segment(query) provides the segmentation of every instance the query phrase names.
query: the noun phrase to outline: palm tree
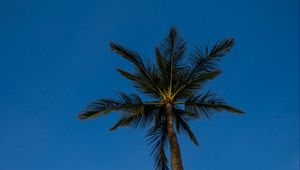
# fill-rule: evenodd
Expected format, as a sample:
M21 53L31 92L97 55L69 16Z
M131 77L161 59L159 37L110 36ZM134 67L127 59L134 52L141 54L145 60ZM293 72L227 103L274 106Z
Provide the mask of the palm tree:
M203 88L207 81L216 78L221 72L214 64L234 46L234 39L230 38L218 42L211 48L207 47L196 47L190 55L188 59L184 61L184 55L187 47L186 43L173 26L167 37L159 46L155 48L155 54L156 64L151 64L151 62L144 62L138 53L132 50L126 48L119 44L111 42L110 45L111 49L130 62L134 65L134 72L128 72L121 69L116 69L120 74L133 82L133 87L140 92L148 95L152 100L146 102L138 95L134 93L131 94L119 93L117 99L100 99L90 104L84 111L79 114L79 119L86 119L106 115L112 112L116 111L121 113L121 117L110 130L115 130L121 127L126 126L137 128L148 128L146 138L152 146L152 156L154 157L156 169L164 170L168 170L167 159L165 152L165 147L169 145L170 149L171 164L172 170L183 170L180 148L177 139L177 133L185 132L194 144L198 145L197 140L189 125L189 121L199 119L203 117L210 117L213 112L220 111L226 111L241 114L245 112L228 105L221 99L211 92L204 92Z

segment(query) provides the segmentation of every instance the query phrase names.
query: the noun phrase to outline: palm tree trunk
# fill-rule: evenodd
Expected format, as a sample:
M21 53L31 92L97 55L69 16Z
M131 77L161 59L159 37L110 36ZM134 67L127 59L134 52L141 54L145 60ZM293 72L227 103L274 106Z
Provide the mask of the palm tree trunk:
M172 170L183 170L183 166L182 162L180 149L175 131L174 130L172 112L172 106L171 104L167 104L166 107L166 113L167 125L167 129L169 137L170 150L171 154L171 164Z

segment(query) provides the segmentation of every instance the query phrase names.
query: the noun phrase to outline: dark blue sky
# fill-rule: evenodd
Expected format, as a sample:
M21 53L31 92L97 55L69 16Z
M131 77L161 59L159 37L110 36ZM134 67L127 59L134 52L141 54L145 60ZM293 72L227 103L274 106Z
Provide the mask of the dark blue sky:
M144 138L144 130L124 128L111 133L107 130L119 116L115 113L108 117L85 121L79 121L76 116L89 102L101 97L114 97L117 91L132 92L131 83L117 74L114 68L121 67L128 70L132 66L110 51L108 44L111 40L121 43L140 52L144 57L153 57L155 47L167 34L170 27L176 26L189 43L189 45L214 42L222 38L231 36L236 38L236 47L220 63L223 73L219 78L208 84L208 88L215 91L233 105L245 110L247 114L243 116L237 116L230 113L219 113L210 119L193 122L192 126L200 143L199 147L195 146L184 136L179 138L186 170L297 170L299 166L299 0L253 0L249 1L235 0L168 1L164 0L150 1L74 1L58 0L46 1L30 0L26 1L0 0L0 117L0 170L115 170L119 169L134 170L153 170L153 162Z

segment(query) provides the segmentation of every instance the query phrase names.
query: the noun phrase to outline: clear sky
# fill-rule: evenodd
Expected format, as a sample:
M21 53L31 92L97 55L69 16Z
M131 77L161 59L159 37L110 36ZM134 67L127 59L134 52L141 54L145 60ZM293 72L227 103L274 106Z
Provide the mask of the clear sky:
M110 116L88 121L79 121L76 116L89 102L102 97L114 97L117 91L132 92L131 83L118 75L114 68L130 69L131 65L115 54L111 52L108 45L109 41L114 41L136 50L146 57L154 57L154 48L167 34L170 26L176 26L191 46L204 43L211 44L224 37L235 37L236 45L231 53L222 59L219 66L224 73L214 81L209 83L207 88L213 90L233 105L246 111L247 115L239 116L228 113L218 113L209 120L202 120L191 123L201 146L195 146L184 136L180 136L180 140L185 170L297 170L299 166L299 0L211 0L179 1L153 0L117 1L113 0L101 1L81 1L53 0L49 1L29 0L25 1L9 0L0 0L0 161L0 170L152 170L154 165L144 138L145 130L123 128L113 132L107 131L118 117L118 113L114 113Z

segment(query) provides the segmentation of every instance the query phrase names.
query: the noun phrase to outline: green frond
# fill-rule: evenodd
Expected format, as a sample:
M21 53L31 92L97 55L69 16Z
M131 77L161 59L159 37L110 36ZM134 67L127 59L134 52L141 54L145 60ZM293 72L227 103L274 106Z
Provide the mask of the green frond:
M78 118L81 119L93 118L100 115L105 115L115 110L119 110L120 109L120 105L122 105L119 101L110 99L100 99L96 101L89 104L87 108L78 115Z
M146 79L142 76L136 75L137 74L127 72L121 69L117 69L118 72L124 77L132 81L133 81L133 87L137 89L139 91L143 93L148 94L152 96L157 98L161 97L161 93L157 90L157 88L150 83L147 83L147 79L145 80ZM155 80L157 78L154 78L154 79ZM154 77L156 76L152 76Z
M132 50L130 50L126 48L121 45L116 43L110 42L110 45L111 49L126 59L133 63L136 67L140 68L144 68L145 66L142 59L138 53Z
M163 105L147 104L143 104L143 105L139 111L127 113L123 113L122 117L118 120L116 124L110 129L111 131L124 126L127 126L135 128L143 128L149 125L153 124L153 123L158 115L159 113L159 111L162 106Z
M117 69L117 70L121 75L130 80L139 82L142 81L138 79L138 77L132 74L121 69Z
M166 69L167 69L166 66L167 62L165 58L163 57L162 53L161 53L159 48L155 48L156 63L157 63L161 76L162 77L164 77L167 72Z
M166 41L161 44L161 49L167 58L168 63L173 64L171 65L176 65L180 62L182 61L186 48L186 42L181 36L178 32L175 27L172 27L170 30L168 37L164 40Z
M235 41L233 38L230 38L222 40L218 42L217 42L211 50L208 56L210 58L215 58L224 56L225 54L231 50L234 45Z
M191 55L190 60L192 67L190 72L189 77L194 77L194 76L206 71L218 69L215 66L215 62L219 60L222 57L228 52L231 50L234 45L234 40L233 38L229 38L218 42L209 50L209 47L207 46L203 48L199 47L194 48L194 53Z
M177 99L185 98L187 97L191 97L193 93L204 86L208 80L212 80L216 78L217 76L221 74L221 71L217 70L213 70L211 71L205 72L201 74L200 74L192 79L189 79L188 81L187 77L184 77L183 79L178 86L178 88L176 85L175 89L176 89L174 93L173 92L173 97Z
M235 113L239 114L243 114L244 112L240 110L226 104L222 99L218 98L217 98L215 94L210 92L206 92L208 93L198 95L192 98L189 98L185 103L185 110L188 112L198 114L200 118L201 117L205 116L205 117L209 118L212 113L218 111L226 111Z
M132 94L128 95L124 93L119 93L119 98L117 99L100 99L96 101L91 103L85 110L80 113L78 117L81 119L93 118L97 116L106 115L111 112L114 111L131 112L135 112L133 113L140 112L143 108L144 110L144 104L139 96L135 94Z
M156 74L152 74L157 72L155 66L154 68L152 64L144 64L143 60L142 59L137 52L135 52L124 47L119 44L118 44L111 42L110 45L111 49L129 61L134 64L135 68L135 74L137 78L138 76L140 80L144 81L145 84L147 84L155 89L155 92L152 92L156 95L159 95L163 97L164 97L164 95L161 89L158 85L158 82L156 81L160 81L160 77Z
M219 60L223 56L233 47L234 43L234 39L230 38L217 42L211 49L207 46L202 48L196 47L193 53L190 58L191 67L186 70L188 70L185 75L183 81L178 81L180 84L174 87L176 89L173 94L174 98L177 94L177 98L183 98L191 96L196 93L198 89L202 88L207 80L211 80L218 76L221 72L217 68L215 62Z
M159 67L161 77L162 81L161 85L165 91L167 91L171 92L173 84L176 83L176 79L181 71L184 67L182 62L183 58L186 48L186 43L182 37L181 37L174 26L170 30L168 37L160 44L158 48L156 48L156 58L157 64Z
M153 127L148 130L147 135L147 140L148 142L152 147L151 155L154 157L155 165L155 169L158 170L169 170L167 163L168 162L167 157L165 153L165 147L168 143L168 137L167 126L166 122L159 120L159 123L155 124Z
M186 133L194 144L198 145L198 142L188 123L189 123L189 120L195 118L195 116L187 113L184 111L180 109L174 108L173 111L174 118L176 126L176 129L179 134L182 130L182 132Z

